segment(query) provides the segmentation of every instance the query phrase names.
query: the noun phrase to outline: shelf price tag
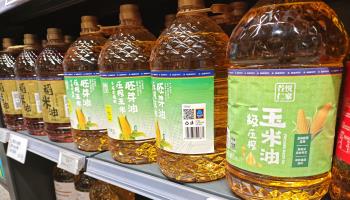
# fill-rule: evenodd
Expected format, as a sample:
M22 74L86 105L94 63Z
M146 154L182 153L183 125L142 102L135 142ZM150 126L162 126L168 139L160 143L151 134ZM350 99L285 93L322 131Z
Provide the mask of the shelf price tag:
M23 164L25 163L25 160L27 151L28 143L28 139L18 136L14 134L10 134L8 143L9 141L7 152L7 156L14 159Z
M0 128L0 142L5 143L7 143L9 139L10 132L9 130L4 128Z
M85 161L84 157L79 156L73 153L67 151L63 151L61 150L59 154L58 164L57 167L65 170L76 175L78 175L81 170L84 166L84 161Z

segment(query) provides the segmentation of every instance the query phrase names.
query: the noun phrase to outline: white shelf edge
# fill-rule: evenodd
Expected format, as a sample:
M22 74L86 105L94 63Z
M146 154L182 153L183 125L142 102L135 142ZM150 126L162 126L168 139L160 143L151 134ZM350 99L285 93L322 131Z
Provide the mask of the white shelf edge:
M5 128L0 128L0 142L5 143L7 143L9 139L9 134L13 132L13 131L10 130Z
M167 200L183 200L189 200L187 199L196 200L224 200L224 198L208 193L177 183L140 172L117 165L102 161L95 158L87 158L87 168L85 174L92 177L128 190L134 192L152 199Z

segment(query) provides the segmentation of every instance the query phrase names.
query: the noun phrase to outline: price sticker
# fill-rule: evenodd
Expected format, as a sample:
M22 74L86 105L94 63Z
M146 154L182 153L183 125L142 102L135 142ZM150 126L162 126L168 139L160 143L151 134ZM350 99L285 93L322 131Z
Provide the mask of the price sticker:
M5 143L7 143L9 139L10 132L9 130L4 128L0 128L0 142Z
M73 153L66 151L60 151L59 156L58 163L57 167L65 170L76 175L78 175L84 165L84 158Z
M23 164L25 163L25 160L27 151L28 143L28 139L18 136L14 134L10 134L8 143L7 156L14 159Z

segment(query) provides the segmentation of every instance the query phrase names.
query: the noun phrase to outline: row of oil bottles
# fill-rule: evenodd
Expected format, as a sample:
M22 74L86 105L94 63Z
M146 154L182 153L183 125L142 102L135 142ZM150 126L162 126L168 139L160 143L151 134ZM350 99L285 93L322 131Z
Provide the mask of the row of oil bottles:
M83 172L78 175L74 175L62 169L54 168L53 173L54 184L56 200L135 200L135 194L127 190L109 184L102 181L97 180L84 174Z
M321 1L259 1L240 21L233 32L230 39L214 21L208 17L207 12L220 12L220 6L204 7L202 0L179 0L179 10L176 17L157 39L143 26L137 6L132 4L120 5L119 24L107 41L102 35L95 17L89 16L82 17L80 37L67 48L58 29L48 29L48 44L42 51L31 35L25 35L23 48L18 55L16 47L7 47L1 54L1 76L0 87L2 108L6 125L10 129L23 130L22 115L24 119L24 128L34 135L47 135L53 142L75 142L78 148L85 151L101 151L109 149L114 159L122 163L141 164L157 161L162 173L170 179L183 182L207 182L226 177L233 192L243 198L250 199L320 199L327 193L331 179L331 174L337 107L342 75L342 63L348 48L347 33L333 10ZM344 128L339 135L335 170L340 169L347 175L350 168L349 130ZM350 198L350 187L346 184L350 176L336 176L331 192L334 199Z

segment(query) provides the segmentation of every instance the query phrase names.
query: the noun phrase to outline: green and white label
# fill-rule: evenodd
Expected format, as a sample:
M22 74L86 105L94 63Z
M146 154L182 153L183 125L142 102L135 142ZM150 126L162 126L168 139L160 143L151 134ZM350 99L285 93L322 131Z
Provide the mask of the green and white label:
M101 73L102 88L105 106L105 110L108 122L107 127L109 137L119 140L141 140L155 138L155 131L152 98L152 89L150 71L132 71L128 72L111 72Z
M199 70L197 71L156 71L152 72L152 79L153 101L154 112L156 119L156 137L157 145L162 149L170 152L186 154L201 154L214 152L214 70Z
M332 68L308 68L286 69L235 69L229 70L228 113L227 160L230 164L248 171L265 175L280 177L299 177L316 175L328 172L331 168L337 108L342 72L342 67Z
M64 77L67 95L68 107L70 117L71 125L72 129L83 130L95 130L106 129L107 124L105 115L102 95L102 91L99 74L98 72L69 72L64 74Z

